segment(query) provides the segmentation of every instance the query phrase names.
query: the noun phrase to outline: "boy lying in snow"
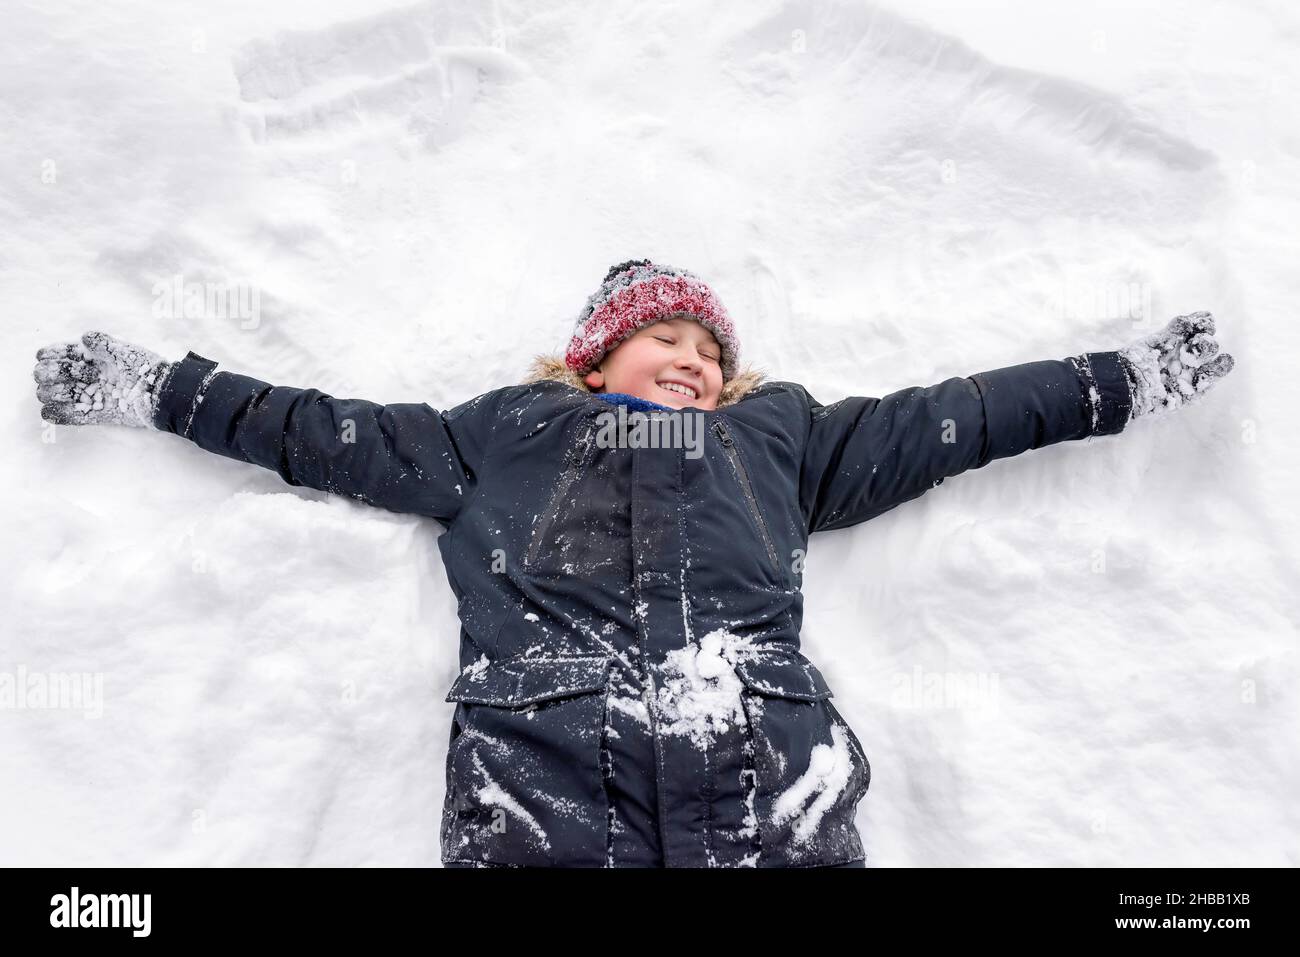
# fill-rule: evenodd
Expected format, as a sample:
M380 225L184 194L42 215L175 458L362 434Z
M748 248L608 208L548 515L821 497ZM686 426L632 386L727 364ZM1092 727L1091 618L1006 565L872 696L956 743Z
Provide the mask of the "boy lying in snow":
M864 522L967 470L1049 444L1120 432L1133 417L1165 414L1194 399L1232 369L1232 357L1219 354L1209 313L1188 314L1123 349L1018 365L872 398L849 397L824 407L801 386L738 368L739 343L727 311L710 288L689 272L641 260L615 265L588 301L563 359L540 357L528 382L492 390L442 413L422 403L379 405L229 374L192 352L176 363L98 332L38 351L35 375L44 418L60 424L110 423L153 427L185 437L207 450L273 469L288 483L344 494L376 506L431 517L447 529L437 540L461 618L461 671L446 699L455 703L440 844L445 865L648 866L860 866L865 854L853 818L871 778L864 748L832 703L824 677L799 651L803 555L811 533ZM617 405L639 420L695 415L701 452L599 440Z

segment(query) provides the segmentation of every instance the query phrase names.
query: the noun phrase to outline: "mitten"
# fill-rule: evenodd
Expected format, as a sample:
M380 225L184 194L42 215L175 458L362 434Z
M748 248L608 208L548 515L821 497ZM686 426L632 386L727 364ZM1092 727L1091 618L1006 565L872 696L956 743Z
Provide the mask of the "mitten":
M1174 318L1162 330L1130 344L1119 351L1120 362L1124 366L1132 394L1131 420L1143 415L1163 415L1182 407L1210 388L1234 367L1232 355L1225 353L1215 356L1220 347L1214 338L1215 328L1212 314L1202 311Z
M155 353L100 332L89 332L82 336L80 343L61 343L39 349L34 374L43 419L62 425L112 424L140 427L150 426L162 386L173 365Z

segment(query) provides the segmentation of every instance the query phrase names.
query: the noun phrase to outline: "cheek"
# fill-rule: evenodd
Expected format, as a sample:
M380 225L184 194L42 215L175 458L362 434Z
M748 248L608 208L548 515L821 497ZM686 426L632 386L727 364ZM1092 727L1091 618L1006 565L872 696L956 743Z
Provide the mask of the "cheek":
M657 361L655 357L651 356L647 356L637 367L638 374L645 378L652 379L656 379L663 370L663 363Z

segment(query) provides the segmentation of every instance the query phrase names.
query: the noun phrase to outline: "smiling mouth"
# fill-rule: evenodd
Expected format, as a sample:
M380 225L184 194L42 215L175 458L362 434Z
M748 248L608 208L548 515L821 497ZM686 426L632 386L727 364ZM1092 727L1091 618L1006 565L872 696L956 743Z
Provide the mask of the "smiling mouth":
M686 398L693 399L698 399L698 393L693 388L675 383L656 383L660 388Z

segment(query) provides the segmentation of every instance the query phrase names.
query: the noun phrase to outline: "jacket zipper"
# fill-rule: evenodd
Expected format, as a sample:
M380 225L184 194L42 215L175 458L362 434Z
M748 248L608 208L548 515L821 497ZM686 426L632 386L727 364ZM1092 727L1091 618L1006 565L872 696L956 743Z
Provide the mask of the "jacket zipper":
M525 557L525 565L533 566L547 531L557 515L563 497L580 473L590 446L590 440L596 424L591 420L579 440L570 448L566 461L565 469L557 483L546 510L539 525L535 528L533 540Z
M755 497L745 468L733 439L721 419L716 419L712 425L718 435L738 477L750 511L759 529L770 559L779 575L781 571L780 561Z

